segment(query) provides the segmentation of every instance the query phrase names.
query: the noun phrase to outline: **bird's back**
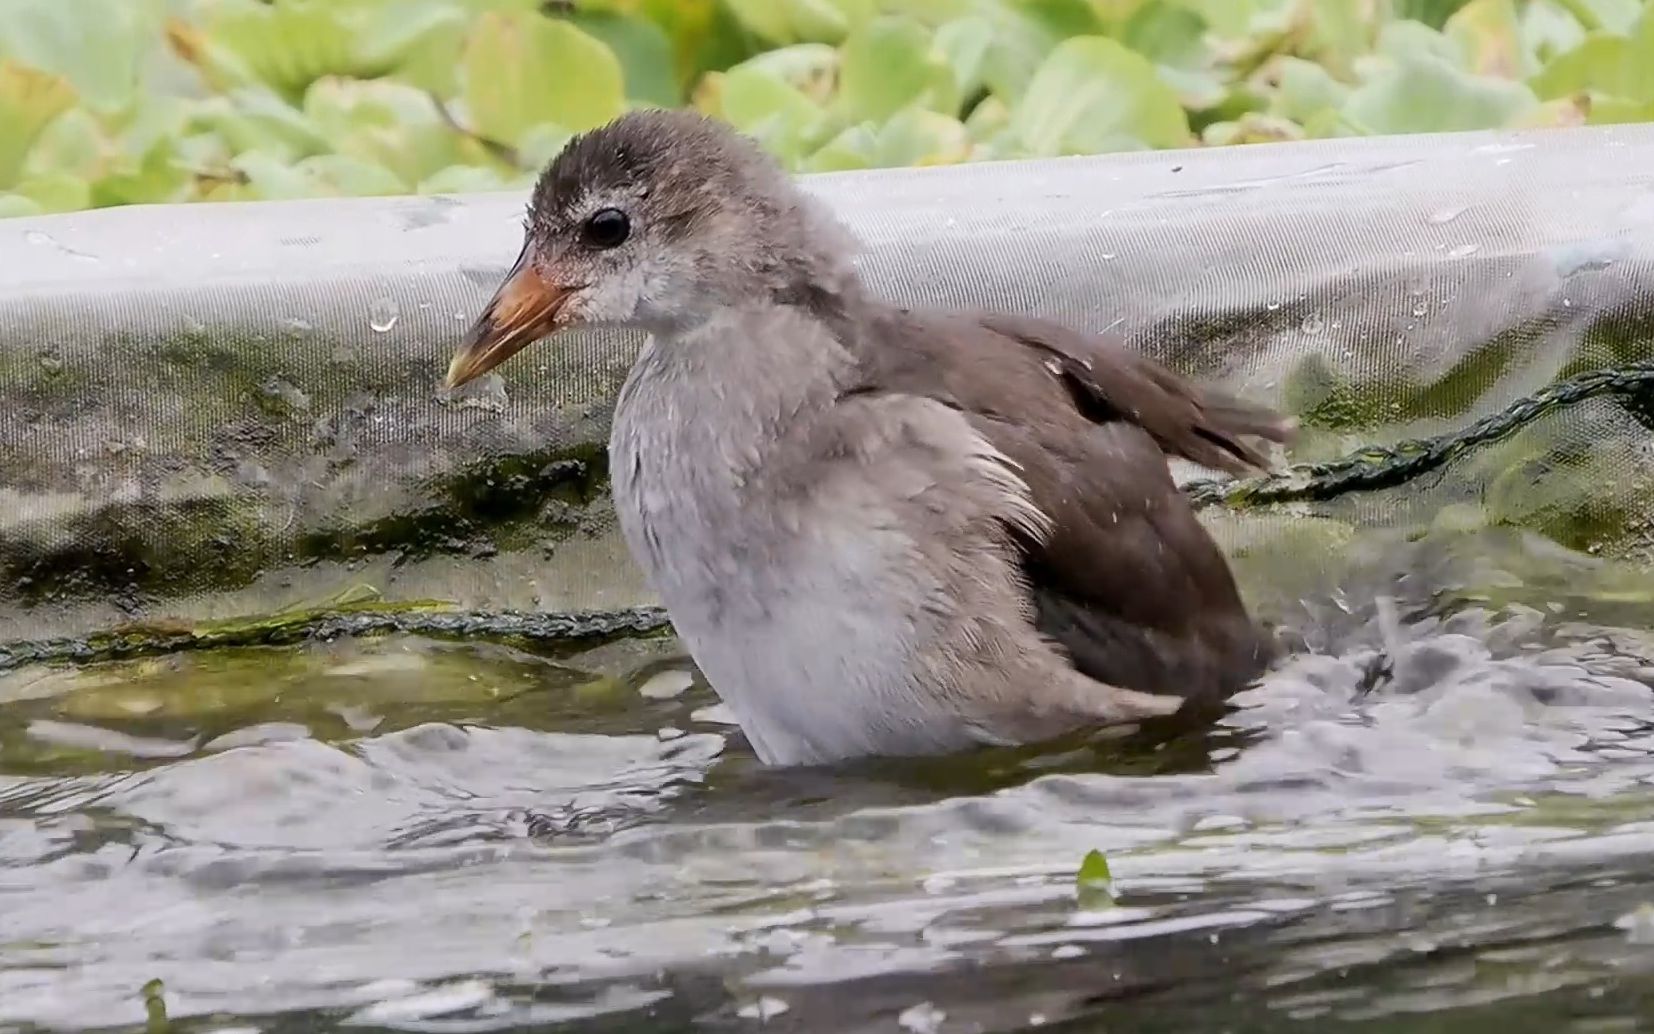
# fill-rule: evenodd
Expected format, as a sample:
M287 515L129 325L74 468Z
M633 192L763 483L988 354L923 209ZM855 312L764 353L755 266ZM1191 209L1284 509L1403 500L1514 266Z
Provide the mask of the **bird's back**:
M1041 631L1059 642L1080 670L1096 680L1145 692L1214 699L1224 697L1255 677L1271 658L1270 639L1248 614L1224 557L1169 474L1168 453L1235 470L1262 461L1239 436L1283 437L1289 428L1270 413L1203 394L1163 367L1113 342L1088 337L1044 321L985 314L891 309L861 320L852 347L869 390L923 395L961 411L972 426L1014 462L1052 530L1044 542L1023 539L1022 565Z

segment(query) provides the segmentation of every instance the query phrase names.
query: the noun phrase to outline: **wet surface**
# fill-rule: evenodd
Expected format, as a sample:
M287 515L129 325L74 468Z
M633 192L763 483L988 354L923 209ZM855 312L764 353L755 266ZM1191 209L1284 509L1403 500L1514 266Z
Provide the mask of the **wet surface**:
M1373 1030L1625 1031L1654 1029L1654 601L1648 576L1508 535L1352 556L1335 589L1316 595L1242 576L1296 652L1211 728L1164 728L956 758L779 771L761 769L671 639L630 640L554 660L499 646L393 637L195 654L72 669L33 667L0 676L0 1030L132 1028L307 1030L344 1026L434 1032L492 1030L1156 1031ZM1108 854L1118 900L1076 896L1075 870L1092 848Z

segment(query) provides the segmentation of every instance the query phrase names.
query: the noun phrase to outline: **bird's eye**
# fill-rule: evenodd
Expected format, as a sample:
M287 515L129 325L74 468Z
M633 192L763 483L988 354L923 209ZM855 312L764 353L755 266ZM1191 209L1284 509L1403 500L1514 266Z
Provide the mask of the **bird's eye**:
M592 246L605 249L616 247L623 243L628 237L630 232L630 221L625 213L615 208L603 208L592 214L585 222L583 228L583 236L585 241Z

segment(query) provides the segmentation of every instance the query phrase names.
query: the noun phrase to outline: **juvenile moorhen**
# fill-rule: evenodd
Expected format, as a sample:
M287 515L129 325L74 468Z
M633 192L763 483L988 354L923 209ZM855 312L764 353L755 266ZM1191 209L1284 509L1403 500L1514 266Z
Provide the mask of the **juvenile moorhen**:
M533 189L521 255L452 360L447 383L456 387L490 370L535 340L567 326L632 327L649 335L617 399L610 441L611 485L624 537L696 664L736 717L761 761L809 765L868 755L917 755L1041 740L1082 727L1132 722L1177 710L1187 700L1220 701L1256 677L1272 660L1271 640L1246 611L1226 561L1169 475L1168 454L1236 474L1267 463L1247 436L1287 442L1294 424L1272 412L1203 391L1126 345L1037 318L996 313L902 309L871 294L854 270L850 235L750 140L722 124L688 112L637 111L569 141Z

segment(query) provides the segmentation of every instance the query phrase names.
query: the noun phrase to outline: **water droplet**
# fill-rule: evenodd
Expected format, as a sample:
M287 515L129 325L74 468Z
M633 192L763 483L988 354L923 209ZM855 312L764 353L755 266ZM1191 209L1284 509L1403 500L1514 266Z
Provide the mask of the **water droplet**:
M49 373L55 373L63 369L64 364L62 358L54 352L44 352L37 358L40 366Z
M1462 258L1473 254L1480 250L1480 245L1473 243L1467 243L1452 248L1448 253L1449 257L1454 258Z
M752 1003L742 1006L738 1011L738 1015L743 1018L764 1021L782 1014L789 1010L789 1005L781 999L769 996L765 996Z
M1325 320L1319 313L1313 313L1306 316L1301 323L1302 332L1309 335L1320 334L1325 328Z
M1452 208L1439 209L1427 216L1427 222L1433 225L1443 225L1453 221L1469 210L1469 205Z
M393 329L399 318L399 311L395 302L382 297L371 304L368 311L369 323L372 330L379 333L384 333Z
M453 317L456 322L463 322L467 319L466 314L462 311L457 311L453 313Z
M1266 304L1266 309L1271 312L1279 310L1281 307L1281 302L1277 301L1271 301Z
M284 321L285 327L291 337L299 337L314 329L313 324L308 320L298 317L292 317Z
M25 241L30 244L37 245L50 245L56 243L50 235L38 230L27 230L23 235Z
M1416 300L1411 310L1413 316L1418 317L1423 317L1429 312L1429 304L1425 299L1421 298Z
M1105 261L1114 261L1117 257L1117 253L1111 253L1103 253L1100 257Z

